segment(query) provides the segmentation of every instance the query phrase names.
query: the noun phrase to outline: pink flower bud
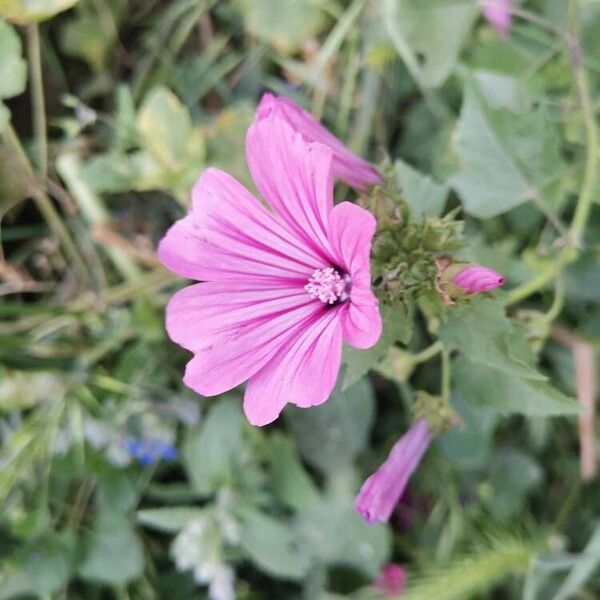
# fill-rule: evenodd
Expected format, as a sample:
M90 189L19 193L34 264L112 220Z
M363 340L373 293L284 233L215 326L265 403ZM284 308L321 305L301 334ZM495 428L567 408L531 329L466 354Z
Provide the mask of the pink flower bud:
M309 142L317 142L327 145L332 151L332 167L334 176L348 185L358 190L363 190L369 185L373 185L382 181L382 177L375 167L354 153L322 125L310 114L289 98L266 93L262 97L256 112L256 119L260 120L275 112L286 121L294 130L299 132Z
M406 571L401 565L395 564L387 564L382 570L374 584L376 589L385 597L394 597L403 594L406 590Z
M420 462L431 441L431 436L425 419L419 419L395 444L388 457L375 473L370 476L363 484L355 501L355 508L367 523L388 521L395 507L403 493L412 474Z
M472 265L467 267L454 276L452 280L453 284L464 289L470 294L474 294L491 291L501 286L505 283L505 279L502 275L491 269L476 265Z
M510 29L512 20L511 11L513 0L483 0L482 5L482 11L484 16L499 36L506 37Z

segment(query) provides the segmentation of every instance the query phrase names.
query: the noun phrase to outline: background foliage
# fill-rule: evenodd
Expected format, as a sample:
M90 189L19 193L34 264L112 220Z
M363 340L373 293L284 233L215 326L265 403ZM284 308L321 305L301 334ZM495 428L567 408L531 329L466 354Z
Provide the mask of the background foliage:
M410 577L407 599L503 598L532 600L600 597L600 530L597 524L600 493L593 471L598 442L593 414L577 405L596 396L594 350L600 342L598 121L600 74L600 1L528 0L516 5L511 35L501 39L483 19L475 0L35 0L0 0L0 206L2 246L0 265L0 598L170 599L207 598L227 599L234 572L237 598L375 598L371 584L386 562L404 563ZM184 213L190 187L205 165L219 165L249 185L242 142L260 93L266 89L295 97L360 154L385 163L412 215L412 229L399 230L404 253L402 303L385 312L386 334L375 350L345 353L343 373L331 401L310 411L288 407L277 425L253 429L242 417L238 390L217 399L198 399L180 383L187 354L168 341L163 328L164 304L181 281L160 267L153 249L169 224ZM363 524L351 506L359 486L410 423L410 408L418 390L449 396L461 424L438 437L389 526ZM464 235L454 255L498 269L507 276L506 292L445 309L434 292L408 294L429 231L450 241L458 234L457 218L464 220ZM391 265L378 254L373 267L384 272Z

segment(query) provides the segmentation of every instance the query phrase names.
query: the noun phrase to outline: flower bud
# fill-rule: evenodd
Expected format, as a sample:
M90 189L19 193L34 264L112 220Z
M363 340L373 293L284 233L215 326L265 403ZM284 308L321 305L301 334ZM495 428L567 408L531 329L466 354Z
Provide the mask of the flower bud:
M477 294L483 292L489 292L501 286L505 283L505 278L500 274L489 268L476 265L470 265L465 268L455 275L451 280L453 284L465 290L470 294Z
M412 474L418 466L432 439L425 419L420 419L399 439L393 447L388 457L375 473L370 476L363 484L355 501L355 508L365 521L369 523L388 521L395 507L403 493Z
M381 571L374 585L378 592L379 592L385 597L395 597L403 594L406 590L406 570L400 565L391 563L385 566Z

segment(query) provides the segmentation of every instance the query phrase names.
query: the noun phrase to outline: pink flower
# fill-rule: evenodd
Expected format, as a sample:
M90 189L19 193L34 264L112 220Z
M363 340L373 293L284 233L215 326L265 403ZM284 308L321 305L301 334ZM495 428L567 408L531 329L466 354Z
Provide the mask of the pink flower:
M375 167L355 154L316 120L313 116L302 108L289 98L275 96L269 93L264 93L256 112L256 119L261 120L275 112L288 122L293 129L300 132L307 141L319 142L330 147L333 155L332 166L334 176L348 185L362 191L366 186L376 184L383 180Z
M405 569L401 565L395 564L387 564L382 570L375 583L375 587L383 596L392 597L403 594L406 590L406 580L407 578Z
M370 476L363 484L355 501L355 507L358 513L369 523L378 522L387 522L404 491L411 475L417 467L430 444L431 437L426 420L422 418L415 423L394 445L388 457L375 473Z
M470 294L474 294L491 291L501 286L505 283L505 279L502 275L491 269L476 265L470 265L453 277L452 283L464 289Z
M171 270L184 277L204 281L177 291L166 308L166 328L172 340L195 354L185 369L184 384L206 397L221 394L248 380L243 407L250 422L260 426L276 420L287 401L305 408L325 402L333 389L340 366L342 340L359 349L374 346L382 331L377 299L371 291L369 253L377 222L369 212L347 201L333 206L332 150L321 143L308 143L275 113L255 122L247 133L246 150L249 170L256 185L273 210L268 210L236 180L221 170L208 168L193 188L190 212L170 228L157 249L161 261Z
M511 9L513 4L513 0L483 0L482 5L482 11L484 16L496 32L496 33L502 37L506 37L510 29L512 20Z

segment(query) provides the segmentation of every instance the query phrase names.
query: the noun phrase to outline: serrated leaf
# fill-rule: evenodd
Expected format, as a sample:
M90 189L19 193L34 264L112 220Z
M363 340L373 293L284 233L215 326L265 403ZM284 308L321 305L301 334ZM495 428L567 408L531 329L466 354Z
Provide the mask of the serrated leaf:
M508 351L506 340L509 333L514 343L520 330L515 329L505 316L503 302L489 298L476 298L463 305L450 310L446 319L440 326L438 336L448 350L456 349L461 351L471 362L489 367L507 374L541 380L547 379L524 359L529 356L522 347L511 356Z
M412 214L417 218L422 218L426 216L439 216L442 212L448 191L446 187L437 183L430 177L421 173L417 170L401 160L396 160L395 167L396 177L402 191L402 194L410 206Z
M241 537L240 544L252 561L263 571L279 578L300 580L304 577L308 567L305 553L303 553L294 530L288 525L276 519L249 506L239 506L236 512L240 520L241 530Z
M455 148L459 161L459 170L449 181L461 197L464 207L470 214L482 218L488 218L505 212L535 197L548 199L549 187L555 179L560 167L559 144L556 128L543 108L513 111L506 108L492 108L474 82L470 81L467 85L455 140Z
M21 39L13 27L4 21L0 20L0 98L9 98L19 95L25 90L27 79L27 64L22 55L22 48ZM2 5L0 0L0 8Z
M472 1L442 0L384 0L381 4L383 21L390 39L411 73L423 87L437 87L445 81L455 67L462 46L478 15L478 6Z
M452 371L456 391L464 401L476 406L488 406L503 414L522 414L530 416L548 416L571 415L577 414L580 410L577 402L566 396L550 385L542 381L523 378L514 373L509 374L479 363L475 363L463 356L454 361Z
M141 544L128 519L125 515L117 513L101 513L96 519L92 532L87 536L86 541L87 550L78 571L79 576L84 579L113 584L123 584L140 576L143 570L144 563Z
M188 110L172 92L164 87L155 87L148 93L137 116L136 122L141 145L162 168L164 175L164 185L189 191L202 167L205 156L205 146L202 132L193 125Z
M0 16L20 24L24 24L46 20L61 12L70 8L76 4L79 0L0 0Z
M325 404L307 410L288 405L285 416L296 437L301 454L307 461L324 471L332 471L348 466L366 444L374 414L374 401L372 388L369 382L363 379L344 392L337 388Z
M342 362L344 366L342 378L342 391L347 390L365 376L386 354L389 347L396 342L407 344L412 336L413 326L412 315L408 314L401 304L393 307L386 305L379 305L383 322L383 332L379 341L371 348L364 350L355 349L349 346L344 346Z
M136 514L138 522L142 525L159 531L171 533L178 533L190 520L201 517L206 512L199 507L189 506L177 506L151 509L138 510Z

